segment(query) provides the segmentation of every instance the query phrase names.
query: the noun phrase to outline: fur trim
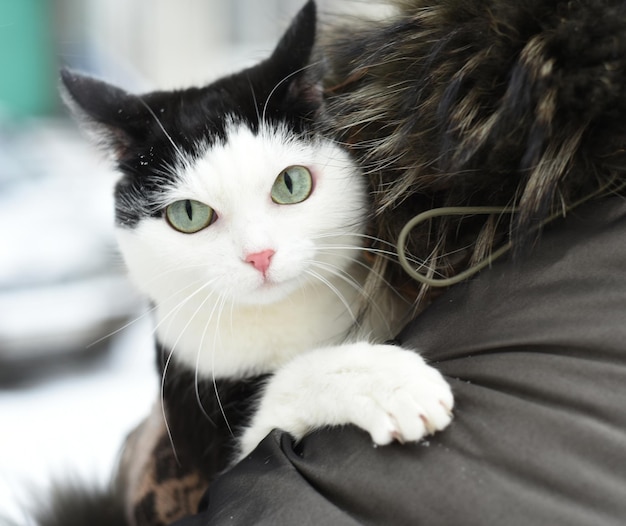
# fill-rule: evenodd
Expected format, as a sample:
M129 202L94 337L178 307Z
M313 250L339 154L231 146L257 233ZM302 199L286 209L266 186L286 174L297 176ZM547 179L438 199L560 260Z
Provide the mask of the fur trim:
M331 27L321 48L330 69L327 81L326 133L337 133L340 140L348 143L370 178L378 218L375 236L394 244L405 221L424 210L442 206L516 206L519 212L512 218L443 218L434 220L412 233L410 251L423 262L429 274L450 276L483 257L508 236L520 248L536 237L540 223L554 213L614 182L621 184L624 179L626 128L626 2L614 0L582 0L560 1L536 0L394 0L400 14L390 20L352 25L348 30ZM403 279L398 268L386 270L396 284Z
M34 513L37 526L123 526L128 524L123 507L120 489L113 486L105 488L88 488L83 484L78 483L71 485L60 485L53 489L49 505L41 508Z
M196 512L200 501L210 482L202 474L200 467L189 462L181 463L173 448L163 415L163 411L160 403L156 403L150 415L131 433L126 441L118 472L118 479L124 490L124 507L129 524L133 526L165 526Z

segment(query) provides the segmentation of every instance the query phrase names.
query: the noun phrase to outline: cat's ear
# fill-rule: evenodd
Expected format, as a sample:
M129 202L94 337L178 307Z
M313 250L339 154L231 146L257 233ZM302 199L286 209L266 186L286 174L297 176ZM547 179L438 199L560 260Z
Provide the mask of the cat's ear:
M322 98L322 88L321 79L315 78L315 73L310 67L311 58L316 38L317 12L315 1L309 0L293 19L289 27L283 35L267 62L272 68L277 90L283 90L286 96L321 104Z
M135 142L140 129L139 123L145 122L147 109L142 100L137 96L130 94L119 88L97 79L65 69L60 72L61 79L60 92L65 103L69 108L80 125L96 144L103 147L112 157L119 159Z

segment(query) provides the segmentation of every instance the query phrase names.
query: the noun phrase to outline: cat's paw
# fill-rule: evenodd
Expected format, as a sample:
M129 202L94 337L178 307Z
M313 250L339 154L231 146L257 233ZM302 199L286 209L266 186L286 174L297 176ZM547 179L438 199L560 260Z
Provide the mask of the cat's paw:
M279 370L268 383L250 427L246 429L240 441L240 452L245 457L273 429L277 428L290 433L297 441L312 430L327 426L353 424L368 432L375 444L386 445L393 441L412 442L443 429L451 422L454 399L449 385L438 371L424 362L417 353L394 346L357 343L313 351L297 357Z

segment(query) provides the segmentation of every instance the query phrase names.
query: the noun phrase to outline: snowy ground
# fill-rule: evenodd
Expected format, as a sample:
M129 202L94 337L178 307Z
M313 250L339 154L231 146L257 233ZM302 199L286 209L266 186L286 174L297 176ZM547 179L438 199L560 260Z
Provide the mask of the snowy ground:
M30 502L33 491L41 497L51 480L77 475L89 481L104 481L109 477L124 436L148 411L158 392L149 315L92 348L90 344L140 315L144 308L123 276L113 237L112 189L115 177L69 122L60 120L16 124L0 121L0 526L7 517L24 526L28 524L22 505Z
M121 444L126 434L148 411L158 391L148 319L144 319L116 336L110 353L84 370L61 373L50 379L38 381L36 385L0 390L0 514L13 519L23 526L28 524L23 504L32 502L32 492L41 497L52 480L78 476L87 481L106 481L109 477Z

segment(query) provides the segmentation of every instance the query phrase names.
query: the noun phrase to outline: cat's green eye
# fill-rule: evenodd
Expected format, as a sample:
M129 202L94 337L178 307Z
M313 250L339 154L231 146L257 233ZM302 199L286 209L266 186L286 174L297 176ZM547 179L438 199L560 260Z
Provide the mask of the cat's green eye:
M181 200L170 204L166 209L166 218L171 227L180 232L188 234L195 233L207 227L214 221L215 217L214 210L207 205L198 201L192 200Z
M271 197L274 202L281 205L296 204L304 201L311 195L313 188L313 179L310 171L306 168L302 166L291 166L282 172L275 181L271 191Z

